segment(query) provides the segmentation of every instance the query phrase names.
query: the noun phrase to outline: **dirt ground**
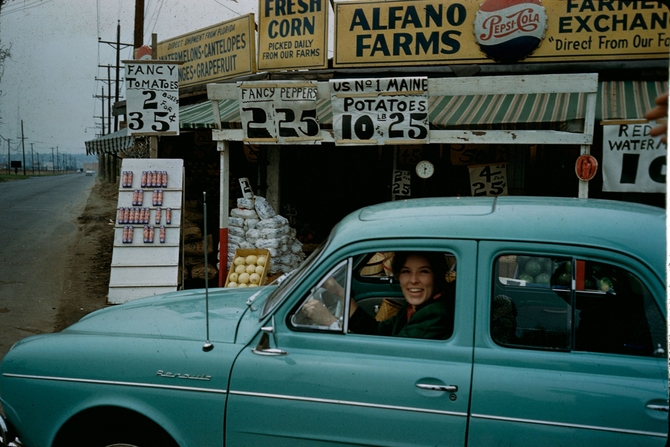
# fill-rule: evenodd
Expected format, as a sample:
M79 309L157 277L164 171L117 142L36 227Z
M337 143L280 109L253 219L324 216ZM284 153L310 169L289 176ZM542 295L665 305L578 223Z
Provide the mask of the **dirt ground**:
M79 227L77 240L63 257L67 263L65 283L65 298L59 307L54 329L57 332L74 323L84 316L95 310L108 306L107 297L111 266L114 232L118 194L118 184L105 181L97 177L82 215L77 220Z

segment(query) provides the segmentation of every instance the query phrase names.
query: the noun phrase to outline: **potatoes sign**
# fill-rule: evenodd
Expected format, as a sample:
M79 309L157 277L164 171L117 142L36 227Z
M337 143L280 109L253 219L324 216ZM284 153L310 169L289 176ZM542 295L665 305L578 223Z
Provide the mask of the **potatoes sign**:
M336 145L361 144L413 144L428 143L429 138L427 77L330 80L331 101L333 112L333 131Z

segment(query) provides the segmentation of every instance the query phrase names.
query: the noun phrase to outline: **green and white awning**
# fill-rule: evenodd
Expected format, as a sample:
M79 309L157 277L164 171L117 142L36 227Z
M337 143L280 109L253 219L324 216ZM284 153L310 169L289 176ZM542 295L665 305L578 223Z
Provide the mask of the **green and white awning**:
M124 128L117 131L99 138L85 142L86 152L87 155L109 153L118 153L129 149L135 144L135 137L128 134L128 128Z
M661 94L668 91L668 81L605 81L598 84L598 98L596 112L596 121L616 121L639 120L644 119L645 113L655 106L654 100Z

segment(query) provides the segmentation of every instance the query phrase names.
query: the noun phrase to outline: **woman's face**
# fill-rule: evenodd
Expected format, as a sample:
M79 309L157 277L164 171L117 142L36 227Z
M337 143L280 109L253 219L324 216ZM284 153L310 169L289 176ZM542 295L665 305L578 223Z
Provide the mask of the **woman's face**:
M400 270L399 275L399 280L403 294L410 305L415 308L430 299L434 293L434 277L433 270L428 260L421 256L415 255L410 255Z

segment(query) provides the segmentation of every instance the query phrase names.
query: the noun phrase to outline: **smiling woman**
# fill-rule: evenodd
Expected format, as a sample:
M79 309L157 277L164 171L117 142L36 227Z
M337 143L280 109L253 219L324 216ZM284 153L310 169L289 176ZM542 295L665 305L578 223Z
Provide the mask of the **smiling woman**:
M446 280L448 268L445 254L433 252L400 252L393 255L392 270L399 283L406 302L393 317L379 322L359 307L352 301L349 327L352 332L373 335L387 335L414 338L448 339L453 331L454 297Z
M350 333L432 339L447 339L452 335L454 324L454 295L455 287L454 274L447 259L455 259L440 252L397 252L385 254L390 263L392 272L391 277L365 277L371 260L375 260L380 253L362 256L369 261L357 267L358 273L353 275L362 280L350 285L348 274L348 263L343 263L334 268L309 295L291 319L297 328L342 331L344 320L346 299L349 295L348 318L347 326ZM380 283L376 290L370 290L372 281L386 279L384 284ZM393 305L395 312L387 313L387 305ZM399 284L399 290L393 283ZM391 293L388 282L392 285Z

